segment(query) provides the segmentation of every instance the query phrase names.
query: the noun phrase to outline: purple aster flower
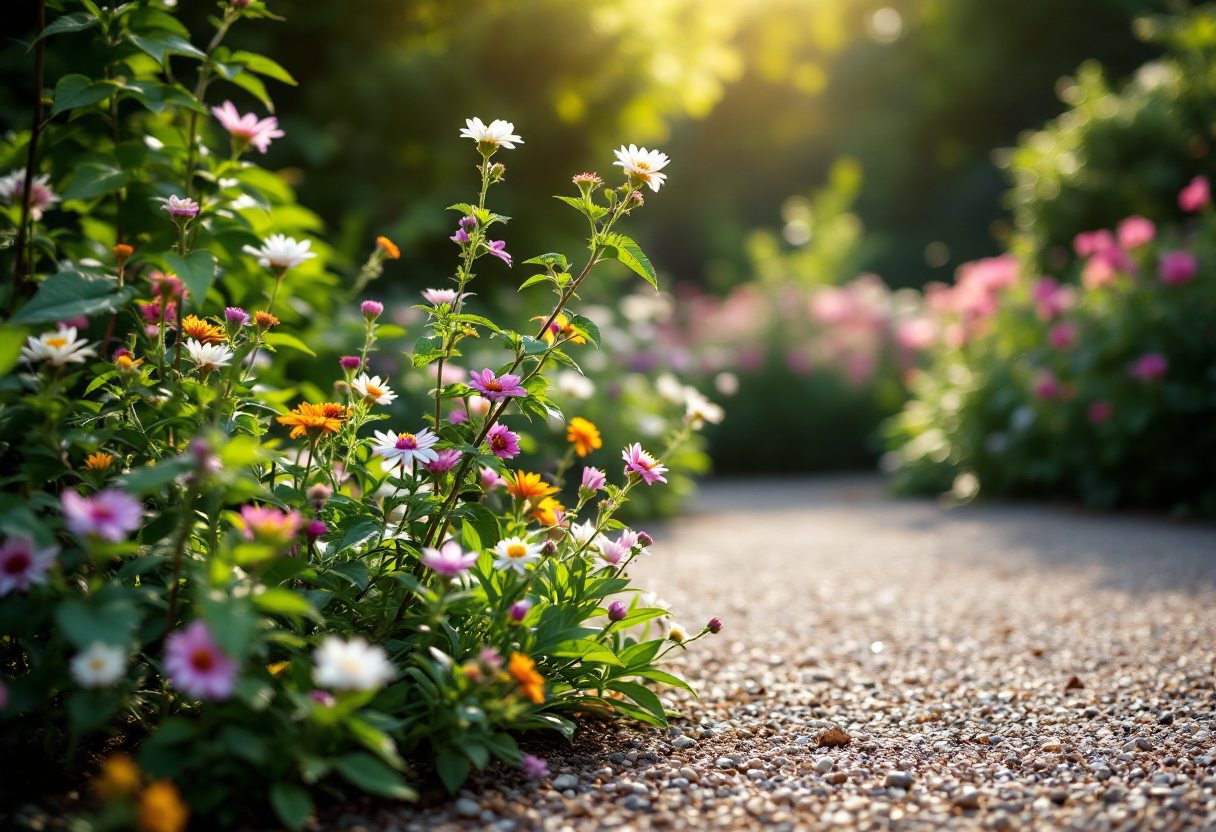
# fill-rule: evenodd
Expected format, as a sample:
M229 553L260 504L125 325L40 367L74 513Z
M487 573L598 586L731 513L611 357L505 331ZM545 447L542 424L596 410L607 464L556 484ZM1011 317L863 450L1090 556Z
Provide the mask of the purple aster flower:
M165 668L173 685L196 699L225 700L232 695L240 666L223 652L202 620L195 620L183 630L172 633L167 638Z
M359 368L362 363L362 359L358 356L342 356L339 360L341 368L346 371L353 371Z
M514 622L522 622L533 604L529 601L525 599L516 602L511 605L508 611L509 618Z
M520 377L515 375L506 374L501 377L496 377L491 369L487 368L480 372L470 371L472 379L470 386L492 402L509 397L527 397L527 391L519 385Z
M628 611L626 605L622 602L618 600L611 603L608 607L607 611L609 620L614 623L620 621L626 617Z
M364 300L361 305L361 311L366 320L370 322L373 321L383 313L384 307L381 302L373 300Z
M489 241L487 244L487 253L504 261L508 266L512 266L512 259L510 254L505 251L506 244L505 241Z
M55 546L40 549L29 537L11 537L0 546L0 598L14 591L27 592L32 584L46 584L46 574L56 561L59 549Z
M492 469L488 467L482 467L480 473L480 484L482 489L487 492L502 484L506 481Z
M598 468L588 466L583 469L581 484L580 489L585 489L593 493L605 487L606 482L606 474Z
M491 647L485 647L480 652L479 657L479 661L491 669L498 669L502 667L503 661L501 654L495 649Z
M443 473L448 471L455 467L460 461L462 457L462 452L454 448L437 451L437 458L425 464L425 468L432 473Z
M137 530L142 525L142 505L139 500L120 490L111 488L100 491L87 498L74 491L65 491L61 496L62 508L68 530L79 537L96 536L111 542L122 542L130 532Z
M447 576L453 576L463 573L474 565L479 557L477 552L463 552L459 543L454 540L450 540L438 549L428 547L423 549L421 561L423 565L439 574Z
M525 756L521 762L521 768L525 776L532 780L543 780L550 777L550 772L545 760L530 754Z
M448 420L453 425L458 425L462 424L468 420L468 412L462 409L454 409L449 415Z
M243 309L238 307L227 307L225 310L225 318L228 323L238 329L249 324L251 319L249 313Z
M499 423L494 425L487 434L487 441L492 454L502 459L509 459L519 455L520 451L517 434L508 429L505 425Z

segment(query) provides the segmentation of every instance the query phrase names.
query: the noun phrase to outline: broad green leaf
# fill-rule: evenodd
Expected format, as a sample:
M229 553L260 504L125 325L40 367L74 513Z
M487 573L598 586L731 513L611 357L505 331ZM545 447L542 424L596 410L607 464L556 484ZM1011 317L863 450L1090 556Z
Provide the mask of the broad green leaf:
M632 673L626 673L625 675L633 675L653 681L684 689L696 696L696 691L686 682L678 677L664 671L654 669Z
M76 690L67 698L67 706L70 727L75 735L81 735L97 729L104 725L121 701L112 690Z
M83 31L98 25L99 19L94 15L83 12L77 12L60 16L49 24L46 27L34 42L53 35Z
M639 706L651 714L665 725L666 721L666 713L657 695L652 691L641 684L619 680L613 680L606 685L610 689L625 694Z
M272 114L275 110L273 103L262 81L255 75L247 71L239 74L230 82L246 90L256 97Z
M543 353L550 347L547 343L541 340L528 336L521 336L521 342L523 349L524 355L538 355Z
M570 320L569 325L577 332L585 337L599 348L601 343L601 334L597 325L589 319L581 315L574 315Z
M91 316L103 313L115 313L135 294L135 287L126 287L120 290L112 279L87 276L76 271L61 272L46 279L39 288L33 299L9 320L9 324L36 324L53 322L79 316Z
M64 200L91 199L119 190L127 184L128 176L122 169L115 165L97 161L90 161L82 164L75 169L65 186L62 196Z
M3 323L0 327L0 377L8 374L18 364L21 348L25 343L29 333L27 329Z
M258 625L257 618L249 601L243 598L222 598L206 597L200 601L205 621L209 629L222 650L231 658L240 663L244 658L250 642L257 630Z
M130 81L120 86L125 97L137 100L151 112L159 114L171 107L179 107L205 115L209 112L206 107L198 103L186 89L179 85L172 85L149 80Z
M414 346L412 361L414 368L422 368L437 360L443 356L443 343L441 338L437 336L425 336L418 339Z
M86 601L73 599L64 602L56 609L55 619L60 631L79 650L84 650L96 642L117 646L130 646L134 632L140 621L140 612L127 594L116 592L103 592L93 596Z
M314 810L313 803L307 791L297 784L291 783L280 782L273 784L270 790L270 801L278 817L289 829L299 830L304 827Z
M501 328L489 319L475 314L462 313L457 315L452 316L452 320L457 322L470 323L486 327L494 332L502 332Z
M566 271L569 267L569 263L564 254L558 253L546 253L523 261L523 265L532 264L550 266L556 267L558 271Z
M153 7L144 7L134 10L127 18L129 30L141 34L156 34L167 33L180 36L184 38L189 38L189 29L170 13Z
M150 466L142 466L134 468L120 478L120 484L129 492L140 495L149 493L166 485L194 468L193 460L174 456Z
M166 255L164 259L169 268L182 280L189 292L188 300L195 309L201 312L208 292L216 276L216 257L206 250L196 250L183 257L173 254Z
M296 81L281 65L269 58L259 54L245 51L237 51L228 56L227 60L244 66L248 71L266 76L290 85L297 85Z
M86 76L73 74L62 77L56 85L51 115L54 116L66 111L95 104L108 98L115 90L114 85L104 81L94 81Z
M159 33L155 35L144 36L129 34L128 37L133 44L163 66L167 54L178 54L206 60L206 55L180 36L167 33Z
M572 641L566 641L544 651L545 655L566 658L577 658L582 661L599 663L614 666L622 666L622 661L607 647L591 639L581 639Z
M538 283L547 282L552 282L553 278L547 274L537 274L524 281L519 287L517 291L522 291L522 290Z
M585 203L584 199L565 196L554 197L570 205L593 221L597 221L608 214L608 209L598 205Z
M629 237L619 234L611 234L605 239L604 243L614 250L616 258L636 273L643 277L657 290L659 285L656 272L648 259L637 244Z
M288 347L305 353L315 357L315 352L306 345L305 343L295 336L279 332L269 332L263 335L263 340L268 344L278 347Z
M286 615L306 616L322 622L320 615L309 601L299 593L283 587L271 587L253 597L255 605L264 612Z
M378 759L365 752L343 755L332 762L339 774L351 783L369 793L401 800L411 801L417 799L417 793L404 782L400 775Z
M454 794L463 784L467 778L469 771L469 760L459 752L446 746L438 750L435 763L438 776L450 793Z
M498 519L494 513L479 503L468 503L459 510L460 515L464 518L463 522L472 526L478 537L482 548L489 548L494 546L501 540L501 531Z

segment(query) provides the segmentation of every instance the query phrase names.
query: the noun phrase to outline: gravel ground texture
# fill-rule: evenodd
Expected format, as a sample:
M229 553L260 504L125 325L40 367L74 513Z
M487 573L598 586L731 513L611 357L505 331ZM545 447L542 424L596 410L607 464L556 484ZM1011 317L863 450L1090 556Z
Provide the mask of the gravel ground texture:
M720 481L706 486L689 515L653 531L658 543L638 570L641 583L672 603L680 621L695 633L714 614L725 620L724 632L693 645L679 667L701 693L698 701L671 691L662 694L685 715L668 732L623 725L587 725L573 746L540 740L528 749L548 758L554 777L544 784L525 784L515 773L493 770L452 801L432 791L419 807L356 806L323 819L325 830L416 832L438 829L545 830L733 828L800 829L1216 829L1215 647L1216 529L1153 518L1088 514L1038 506L974 505L947 510L930 501L889 499L876 478Z

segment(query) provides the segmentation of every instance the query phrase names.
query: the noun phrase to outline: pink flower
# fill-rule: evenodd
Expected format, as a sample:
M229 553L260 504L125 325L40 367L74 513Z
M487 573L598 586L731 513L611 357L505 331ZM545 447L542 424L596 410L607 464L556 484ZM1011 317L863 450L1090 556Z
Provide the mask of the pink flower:
M429 471L433 473L443 473L448 471L455 467L460 461L463 455L459 449L452 448L437 451L437 456L435 460L425 463L424 467Z
M1118 248L1108 248L1097 253L1087 261L1082 273L1082 281L1087 288L1092 289L1114 283L1118 273L1131 274L1135 272L1135 264L1123 250Z
M606 474L598 468L588 466L583 469L581 484L580 488L595 492L603 488L606 483Z
M1033 386L1034 393L1040 398L1045 399L1053 399L1059 394L1060 390L1059 385L1054 375L1050 371L1044 370L1039 372L1035 379Z
M470 371L472 379L470 386L492 402L509 397L527 397L527 391L519 385L520 377L515 375L506 374L499 378L495 377L493 371L487 368L480 372Z
M1211 205L1211 194L1208 180L1202 176L1197 176L1179 193L1178 202L1181 209L1189 213L1197 213Z
M504 261L508 266L512 266L512 259L510 254L505 251L506 241L489 241L487 244L487 253Z
M58 330L62 330L70 328L74 328L79 330L83 330L87 328L89 324L89 319L85 316L79 316L59 321L55 324Z
M186 289L184 284L177 276L167 275L160 272L152 272L149 277L154 293L160 297L172 299L186 296Z
M1108 420L1113 413L1113 407L1109 402L1100 400L1092 403L1088 410L1088 417L1091 422L1095 424L1099 424Z
M482 467L480 470L480 485L483 490L487 492L505 483L505 480L501 477L492 469L488 467Z
M450 540L438 549L428 547L423 549L421 561L424 566L439 574L447 576L454 576L465 572L475 564L479 556L477 552L464 553L456 540Z
M435 306L446 304L451 305L456 299L457 295L456 290L450 289L438 289L428 288L421 293L425 300Z
M68 530L79 537L95 536L111 542L122 542L130 532L140 529L142 521L142 505L139 500L120 490L111 488L97 492L87 499L75 491L65 491L61 496L62 508Z
M1198 263L1193 255L1185 251L1169 251L1161 254L1158 266L1158 275L1162 283L1169 285L1179 285L1187 283L1194 278L1198 270Z
M362 302L360 308L365 319L369 322L376 320L384 311L384 307L382 303L378 301L369 299Z
M238 153L251 143L260 153L265 154L272 140L285 136L284 132L278 128L278 123L276 117L270 117L260 120L252 112L241 116L231 101L225 101L221 106L212 108L212 112L232 137Z
M1115 240L1110 231L1104 229L1099 231L1084 232L1077 234L1073 243L1076 254L1081 257L1089 257L1115 247Z
M498 423L491 428L486 437L491 453L501 459L510 459L520 454L520 448L518 442L519 436L502 424Z
M298 533L304 519L298 511L285 512L273 506L263 506L243 505L240 511L243 527L242 531L245 539L273 546L282 546L291 542Z
M313 519L308 525L306 529L306 535L310 540L314 540L326 534L328 529L325 523L319 519Z
M1129 251L1153 241L1156 233L1156 228L1153 222L1142 216L1131 216L1121 221L1117 228L1117 236L1119 244L1123 249Z
M448 419L452 425L458 425L462 424L468 420L468 412L462 409L455 409L449 414Z
M46 584L46 573L54 563L59 551L58 547L53 546L40 549L27 537L11 537L0 546L0 598L15 591L27 592L33 584Z
M622 457L625 462L625 471L626 475L638 474L647 485L653 485L655 481L666 483L666 479L661 475L669 469L662 465L651 455L642 449L640 443L636 443L623 450Z
M937 325L931 320L924 317L899 323L896 333L896 339L901 347L911 350L922 350L927 349L933 345L937 337Z
M523 599L512 604L508 610L509 619L515 622L522 622L533 605L530 601Z
M532 780L541 780L546 779L550 776L550 772L544 759L529 754L524 756L521 762L521 768L525 776Z
M1073 292L1071 287L1062 287L1056 279L1051 277L1044 277L1035 282L1031 295L1036 307L1036 312L1041 320L1051 320L1069 308L1073 301Z
M362 359L358 356L341 356L339 360L340 367L345 371L350 371L357 370L362 364Z
M1048 341L1053 348L1060 349L1065 349L1071 346L1075 343L1077 333L1076 328L1072 323L1062 322L1055 325L1049 330L1048 337Z
M1164 356L1158 353L1147 353L1135 361L1129 371L1131 377L1143 381L1154 381L1163 378L1168 370L1168 361Z
M228 699L233 692L239 666L221 650L202 620L194 620L183 630L172 633L168 636L166 649L165 668L173 685L194 698L221 701Z

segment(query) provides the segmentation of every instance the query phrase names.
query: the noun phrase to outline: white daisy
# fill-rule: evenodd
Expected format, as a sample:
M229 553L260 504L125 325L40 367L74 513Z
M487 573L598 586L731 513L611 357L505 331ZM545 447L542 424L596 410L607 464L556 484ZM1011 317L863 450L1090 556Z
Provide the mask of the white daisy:
M247 253L258 258L259 265L276 270L285 271L317 256L314 252L309 251L311 240L298 241L282 234L274 234L264 240L261 250L247 244L243 249Z
M686 417L693 429L700 429L706 421L715 424L721 422L724 417L724 411L719 405L715 404L693 387L687 387L686 392Z
M666 174L659 173L670 161L666 155L656 150L651 151L631 144L627 148L623 146L614 152L618 160L612 164L622 167L635 186L645 183L653 190L657 192L666 179Z
M503 570L512 569L521 574L525 572L528 565L536 563L541 557L541 545L527 542L524 538L512 537L500 541L494 548L496 556L493 564L495 568Z
M233 350L223 344L204 344L195 339L191 338L186 340L185 346L190 359L196 363L201 370L209 371L229 365L234 355Z
M369 404L373 403L381 405L389 405L397 396L389 387L386 382L378 376L369 377L366 372L351 382L351 387Z
M382 647L370 644L364 639L358 636L346 642L333 635L326 637L314 653L315 667L312 677L318 686L338 690L368 691L378 689L396 677L396 671Z
M92 357L96 355L93 348L87 346L88 340L77 338L77 331L74 326L44 333L37 338L27 336L27 344L21 348L22 361L26 363L46 361L57 368L69 363L83 363L87 357Z
M593 549L603 542L604 538L597 534L595 523L589 520L580 524L572 524L569 529L569 534L575 546L576 550L585 547Z
M70 671L73 678L81 687L99 688L112 686L125 675L127 664L127 651L121 647L95 642L85 650L75 655L70 662Z
M424 464L438 460L438 453L432 448L440 439L429 429L425 428L416 434L374 431L373 454L381 456L392 465L404 467L408 464L417 463Z
M513 134L514 124L503 120L494 120L488 127L478 118L466 119L466 128L461 129L460 136L474 139L480 145L484 144L491 145L496 148L500 146L510 149L514 149L514 142L524 143L520 136Z

